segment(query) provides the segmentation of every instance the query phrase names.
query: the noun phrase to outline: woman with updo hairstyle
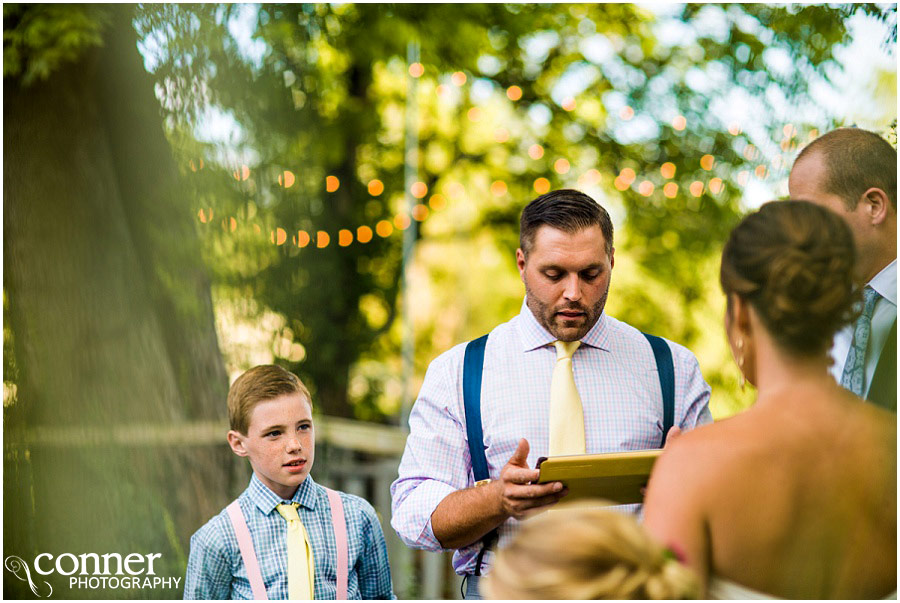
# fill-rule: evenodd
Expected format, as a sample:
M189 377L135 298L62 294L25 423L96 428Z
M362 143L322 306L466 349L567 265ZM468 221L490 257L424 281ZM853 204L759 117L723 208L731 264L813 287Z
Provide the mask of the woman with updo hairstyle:
M697 572L706 596L721 598L755 598L766 595L788 598L879 598L896 592L897 544L897 482L896 415L866 402L839 386L828 372L832 335L858 313L859 287L853 280L854 247L850 229L835 213L804 201L769 202L742 220L731 234L722 254L720 281L726 298L725 331L743 378L757 388L757 400L749 409L737 415L671 438L652 473L644 505L645 528L664 545L683 554L686 564Z
M508 546L498 551L491 571L482 581L480 587L482 595L489 599L680 599L697 598L700 593L699 582L694 574L647 534L632 515L599 508L589 502L557 505L553 511L544 513L523 522L520 530Z

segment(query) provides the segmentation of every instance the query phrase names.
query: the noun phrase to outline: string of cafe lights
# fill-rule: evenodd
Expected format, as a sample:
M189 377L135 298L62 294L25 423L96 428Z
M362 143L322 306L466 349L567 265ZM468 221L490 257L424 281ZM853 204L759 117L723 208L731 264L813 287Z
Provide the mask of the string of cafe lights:
M411 186L409 192L418 202L410 212L403 211L377 221L373 226L367 225L339 229L336 234L337 244L344 248L354 243L367 244L376 236L386 238L409 227L413 221L424 222L431 213L440 211L448 205L448 199L460 199L466 192L462 184L454 182L444 185L445 194L435 193L425 202L429 187L419 180ZM291 244L301 248L326 248L331 244L332 234L324 230L310 229L298 229L291 237ZM708 190L711 195L718 195L724 188L723 179L717 176L706 181L694 180L688 187L689 195L698 199ZM663 196L672 200L679 195L679 184L674 181L676 166L671 161L660 165L660 174L666 182L662 187ZM615 178L612 185L622 193L633 186L639 176L632 167L624 167ZM783 126L783 137L779 145L784 154L797 149L799 133L792 123ZM603 178L597 169L589 169L578 178L578 186L583 188L595 185ZM287 244L288 230L277 226L268 233L270 242L278 246ZM646 175L634 188L641 196L650 197L655 192L656 186ZM285 170L277 176L278 186L289 189L296 183L296 176L291 170ZM761 157L763 153L749 141L742 151L743 158L752 162ZM571 163L566 158L557 158L553 164L553 170L562 177L571 171ZM546 177L537 177L533 183L533 189L539 195L550 191L551 183ZM384 183L378 179L372 179L367 184L368 193L374 198L384 193ZM496 197L502 197L508 193L506 181L496 180L490 186L490 193ZM233 171L232 175L238 182L248 180L252 174L248 165L242 165ZM215 210L201 207L196 214L202 224L212 224ZM342 185L335 175L328 175L325 180L326 193L335 193ZM701 156L700 167L710 173L717 162L714 155L708 154ZM506 89L506 97L513 102L520 100L523 94L520 86L512 85ZM532 160L542 159L545 153L543 146L535 143L526 151ZM761 162L752 172L757 179L763 180L771 175L771 169ZM465 73L458 71L449 76L453 86L463 87L468 79ZM222 220L222 228L233 233L239 225L234 215ZM674 130L681 131L687 127L687 119L679 114L670 122ZM509 140L509 131L501 127L494 131L495 142L503 144ZM740 186L745 186L751 179L751 170L740 170L735 179ZM628 121L635 117L635 110L629 106L625 106L617 114L622 121ZM416 79L424 74L424 67L420 62L409 65L409 74ZM477 123L483 116L480 107L471 107L467 113L467 119ZM788 166L782 156L776 155L771 167L780 173ZM576 110L576 99L569 97L561 101L561 107L568 112ZM729 134L736 137L743 132L739 123L731 123L728 129ZM450 92L446 84L439 84L434 91L440 97ZM197 162L190 161L190 169L196 173L204 167L202 159ZM810 141L818 136L817 130L813 129L807 134ZM262 228L254 222L252 227L262 236Z

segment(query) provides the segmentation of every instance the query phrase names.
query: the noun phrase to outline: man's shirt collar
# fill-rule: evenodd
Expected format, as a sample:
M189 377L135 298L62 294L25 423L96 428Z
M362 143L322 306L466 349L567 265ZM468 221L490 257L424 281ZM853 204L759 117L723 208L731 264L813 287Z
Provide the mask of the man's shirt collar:
M552 344L557 339L541 325L528 306L527 307L527 296L523 301L518 318L518 329L521 337L523 353ZM593 326L581 340L582 344L608 351L609 330L606 328L608 320L604 311Z
M265 514L273 512L278 505L285 501L267 487L257 476L254 472L251 478L248 495L253 503ZM314 510L316 505L318 485L313 481L311 476L307 475L306 479L299 486L293 496L288 502L298 502L302 507Z
M897 304L897 261L895 259L879 272L868 284L883 297L896 306Z

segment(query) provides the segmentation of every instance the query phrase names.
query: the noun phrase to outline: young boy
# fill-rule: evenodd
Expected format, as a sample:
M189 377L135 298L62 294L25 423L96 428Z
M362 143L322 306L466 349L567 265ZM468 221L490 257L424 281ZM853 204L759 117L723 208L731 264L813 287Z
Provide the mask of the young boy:
M275 365L261 365L247 371L232 384L227 401L231 429L226 436L235 455L249 458L253 473L248 487L237 500L192 535L184 595L184 599L337 599L394 599L384 535L372 505L359 497L329 490L315 483L309 473L314 461L315 444L310 392L295 375Z

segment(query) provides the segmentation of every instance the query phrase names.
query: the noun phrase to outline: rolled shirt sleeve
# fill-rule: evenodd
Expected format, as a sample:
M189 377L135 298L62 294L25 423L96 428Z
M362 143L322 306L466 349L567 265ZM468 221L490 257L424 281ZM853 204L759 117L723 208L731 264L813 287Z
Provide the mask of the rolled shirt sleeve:
M431 515L443 499L452 492L471 486L470 468L471 464L461 402L462 394L459 390L462 347L457 346L435 359L428 368L419 396L412 409L409 421L410 431L399 469L398 479L391 485L392 505L391 524L401 539L410 547L434 551L445 551L434 535L431 524Z

